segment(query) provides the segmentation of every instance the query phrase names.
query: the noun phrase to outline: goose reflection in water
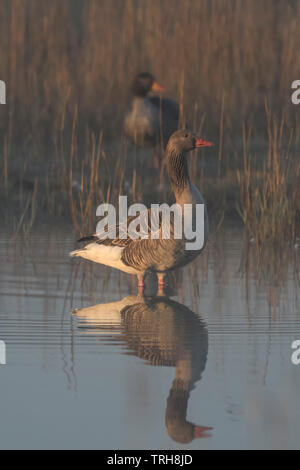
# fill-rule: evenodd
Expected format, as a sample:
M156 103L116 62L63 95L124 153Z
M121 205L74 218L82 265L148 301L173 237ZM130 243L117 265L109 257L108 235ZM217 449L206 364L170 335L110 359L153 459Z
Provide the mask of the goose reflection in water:
M193 312L185 306L164 296L153 297L129 296L120 301L98 305L74 311L74 315L80 320L80 326L102 335L105 329L110 332L119 333L118 340L122 339L133 354L153 365L175 367L176 373L167 401L165 420L167 430L170 437L175 441L182 443L189 443L195 438L210 437L211 427L194 425L186 419L189 396L195 386L196 382L200 380L206 364L208 351L208 333L204 322Z

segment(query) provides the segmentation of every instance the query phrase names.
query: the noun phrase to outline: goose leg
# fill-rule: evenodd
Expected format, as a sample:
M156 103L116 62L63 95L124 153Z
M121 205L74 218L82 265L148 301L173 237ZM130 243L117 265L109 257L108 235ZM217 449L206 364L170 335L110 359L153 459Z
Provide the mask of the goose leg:
M152 149L151 160L151 168L156 169L154 170L159 170L160 166L160 160L157 149L155 146L153 150Z
M141 274L137 276L138 278L138 292L139 294L143 294L144 288L144 274Z
M164 287L166 286L165 279L165 273L159 273L158 276L158 294L163 293Z

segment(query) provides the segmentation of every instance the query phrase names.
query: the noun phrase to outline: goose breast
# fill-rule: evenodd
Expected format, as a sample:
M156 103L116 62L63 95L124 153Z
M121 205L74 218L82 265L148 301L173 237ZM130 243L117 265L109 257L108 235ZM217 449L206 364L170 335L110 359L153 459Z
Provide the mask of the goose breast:
M135 144L143 147L147 146L151 147L156 144L159 136L159 117L158 108L147 98L142 98L136 97L133 101L130 110L126 113L124 121L124 127L125 133Z

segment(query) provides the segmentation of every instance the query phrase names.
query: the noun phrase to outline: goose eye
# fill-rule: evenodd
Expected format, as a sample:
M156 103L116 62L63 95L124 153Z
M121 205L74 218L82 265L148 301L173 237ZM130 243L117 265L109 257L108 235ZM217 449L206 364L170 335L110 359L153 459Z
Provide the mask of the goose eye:
M185 134L185 138L188 138L188 134Z

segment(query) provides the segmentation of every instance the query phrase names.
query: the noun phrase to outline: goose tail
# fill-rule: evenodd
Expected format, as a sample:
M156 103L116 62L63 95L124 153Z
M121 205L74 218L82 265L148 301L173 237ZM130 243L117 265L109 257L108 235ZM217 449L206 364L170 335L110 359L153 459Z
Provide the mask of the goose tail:
M80 249L79 250L75 250L71 252L70 252L69 256L71 257L75 257L82 256L82 254L84 250Z
M96 239L97 241L97 236L93 235L89 235L91 236L86 236L81 238L77 240L77 242L81 242L94 241Z

